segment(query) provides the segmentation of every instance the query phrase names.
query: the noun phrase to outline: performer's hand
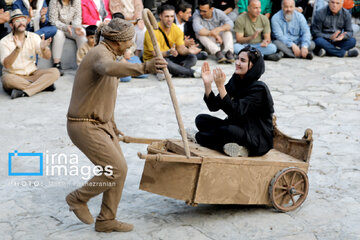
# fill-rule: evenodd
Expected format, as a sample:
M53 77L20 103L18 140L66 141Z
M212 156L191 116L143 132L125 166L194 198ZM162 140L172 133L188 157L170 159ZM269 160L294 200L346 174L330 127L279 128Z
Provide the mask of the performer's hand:
M138 27L138 28L142 30L143 28L144 30L145 25L143 20L141 19L139 20L138 20L136 24Z
M163 73L162 69L166 68L168 63L166 61L164 58L156 57L146 63L145 73Z
M226 75L225 74L222 70L222 69L217 67L217 68L213 70L213 75L214 81L217 87L218 88L223 87L226 79Z

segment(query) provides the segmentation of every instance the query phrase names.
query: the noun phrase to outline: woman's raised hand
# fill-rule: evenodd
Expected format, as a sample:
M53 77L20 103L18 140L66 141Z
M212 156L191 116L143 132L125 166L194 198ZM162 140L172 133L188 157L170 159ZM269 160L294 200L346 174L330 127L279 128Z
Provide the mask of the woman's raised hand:
M217 68L213 70L213 75L214 81L216 85L218 88L224 86L224 84L226 80L226 76L224 72L223 72L221 68Z
M209 65L208 62L205 61L203 64L201 69L202 73L202 79L204 83L205 86L209 86L209 85L211 86L212 81L213 83L213 76Z

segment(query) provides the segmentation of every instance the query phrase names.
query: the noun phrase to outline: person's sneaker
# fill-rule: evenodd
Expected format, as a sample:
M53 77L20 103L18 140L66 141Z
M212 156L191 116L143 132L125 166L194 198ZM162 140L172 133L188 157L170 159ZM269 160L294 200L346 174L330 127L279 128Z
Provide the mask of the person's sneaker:
M55 63L54 62L53 67L55 67L59 70L60 74L60 76L63 76L64 74L64 72L61 66L61 62L57 63Z
M133 230L133 225L128 223L122 222L116 220L112 220L100 221L97 220L95 224L95 231L100 232L129 232Z
M42 91L51 91L52 92L56 90L56 88L54 84L51 85Z
M318 52L317 55L320 57L322 57L326 55L326 53L325 49L321 48Z
M75 195L75 194L76 193L72 192L66 196L66 201L69 206L69 210L74 212L74 213L80 221L81 221L86 224L92 224L94 221L93 217L90 212L86 203L79 201Z
M346 56L349 57L357 57L359 54L357 50L355 49L351 50L347 51L347 52Z
M165 74L163 73L156 73L156 76L159 81L164 81L165 79Z
M196 54L197 59L200 60L206 60L208 57L208 53L205 51L201 51L200 53Z
M21 90L15 89L13 89L11 93L11 99L20 98L18 97L23 97L27 96L27 94Z
M196 68L195 70L194 68L194 73L193 74L194 78L201 78L202 72L201 73L201 68Z
M228 63L233 63L235 61L234 54L229 50L228 50L225 55L226 58Z
M266 55L264 57L265 60L275 61L279 61L281 58L281 54L277 53L272 53L274 54Z
M280 58L280 59L284 57L285 53L284 55L284 52L280 51L277 53Z
M224 55L221 51L217 51L219 52L216 52L215 57L216 55L216 61L219 63L226 63L227 61L227 60Z
M241 146L236 143L228 143L223 146L223 150L225 153L226 154L231 157L247 157L248 155L248 151L245 147Z
M306 56L306 59L311 60L313 59L313 53L309 52Z

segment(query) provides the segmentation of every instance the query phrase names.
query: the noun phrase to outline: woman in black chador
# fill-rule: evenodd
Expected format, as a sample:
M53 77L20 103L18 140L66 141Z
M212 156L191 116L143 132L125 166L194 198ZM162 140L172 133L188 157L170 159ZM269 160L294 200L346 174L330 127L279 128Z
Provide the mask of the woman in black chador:
M235 63L236 67L235 72L227 84L225 85L226 76L220 68L217 68L211 72L209 65L206 61L202 67L202 77L205 88L204 100L207 106L210 111L217 111L221 109L228 116L224 120L205 114L201 114L197 116L195 122L199 131L195 136L196 141L202 146L220 151L224 151L227 155L234 157L239 156L259 156L268 152L273 146L273 132L272 115L274 111L273 106L273 101L269 90L267 86L264 82L258 80L265 71L265 67L262 55L257 49L248 46L241 50ZM216 97L211 89L211 85L214 80L219 93Z

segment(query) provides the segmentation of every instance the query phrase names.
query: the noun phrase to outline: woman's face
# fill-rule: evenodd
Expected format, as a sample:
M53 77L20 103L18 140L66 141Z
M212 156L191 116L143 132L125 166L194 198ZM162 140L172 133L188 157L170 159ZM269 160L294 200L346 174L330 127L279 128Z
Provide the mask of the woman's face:
M248 52L244 52L246 51L242 52L237 56L239 57L235 62L235 74L237 74L243 76L248 72L248 70L252 68L253 65L250 61L250 65L249 63Z

